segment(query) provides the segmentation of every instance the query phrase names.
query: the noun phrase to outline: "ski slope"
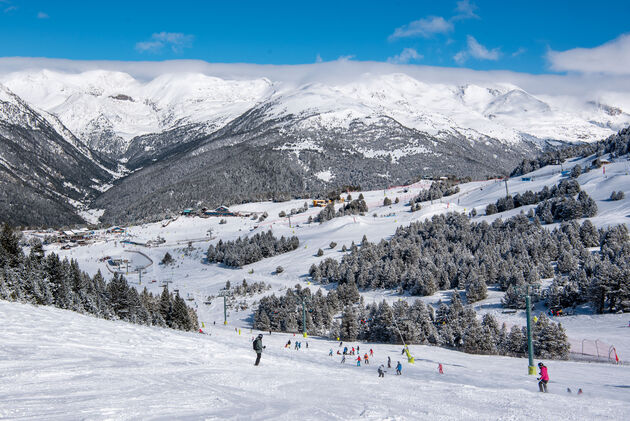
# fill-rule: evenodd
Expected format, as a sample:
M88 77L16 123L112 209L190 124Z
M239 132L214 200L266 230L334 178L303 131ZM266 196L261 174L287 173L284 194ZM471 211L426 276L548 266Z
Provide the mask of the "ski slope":
M301 350L285 349L284 342L300 338L287 334L265 334L263 342L266 346L260 367L255 367L251 339L257 332L242 329L240 336L232 326L211 326L204 335L102 320L59 309L0 301L0 374L0 419L92 420L173 419L240 420L276 419L281 420L420 420L508 419L513 420L624 420L630 412L630 368L626 366L547 361L551 378L548 395L539 394L534 376L527 376L527 359L469 355L434 347L410 346L417 362L412 365L403 360L403 376L395 376L393 368L380 380L375 369L391 355L394 366L400 358L400 346L361 343L362 354L372 348L375 354L369 366L356 367L350 358L343 366L338 356L328 357L329 349L337 350L339 343L308 337L309 349L304 343ZM438 362L444 365L444 375L437 374ZM577 388L583 388L584 394L576 396Z

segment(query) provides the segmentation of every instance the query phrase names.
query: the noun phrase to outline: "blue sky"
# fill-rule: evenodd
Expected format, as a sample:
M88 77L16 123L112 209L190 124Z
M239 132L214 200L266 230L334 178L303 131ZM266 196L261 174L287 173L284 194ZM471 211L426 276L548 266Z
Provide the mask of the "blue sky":
M615 61L613 52L620 51L630 57L630 39L622 36L630 31L630 1L485 1L481 0L407 1L231 1L74 1L0 0L0 57L47 57L80 60L151 60L194 59L225 63L300 64L343 59L472 68L481 70L502 69L531 73L582 71L594 67L589 61L594 50L604 60ZM577 46L588 50L574 50Z

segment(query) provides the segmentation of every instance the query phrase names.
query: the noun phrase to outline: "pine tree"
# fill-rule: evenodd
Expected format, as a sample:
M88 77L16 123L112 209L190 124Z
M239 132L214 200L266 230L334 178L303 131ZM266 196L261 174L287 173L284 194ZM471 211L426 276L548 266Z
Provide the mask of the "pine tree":
M344 341L353 341L357 339L359 330L356 311L353 306L347 306L344 311L342 315L341 330L341 339Z
M485 282L478 277L476 277L466 288L466 298L469 303L473 303L485 299L487 296L487 286Z

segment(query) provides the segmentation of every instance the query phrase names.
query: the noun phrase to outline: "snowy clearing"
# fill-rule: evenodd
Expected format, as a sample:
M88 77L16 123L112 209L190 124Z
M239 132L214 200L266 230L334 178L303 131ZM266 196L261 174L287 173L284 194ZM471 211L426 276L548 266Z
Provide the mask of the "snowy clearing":
M410 346L417 362L412 365L403 360L403 376L396 376L391 368L382 380L377 377L376 368L391 355L394 365L400 357L400 346L362 343L362 354L372 347L374 356L369 366L356 367L351 358L342 366L339 356L328 357L329 348L337 350L339 343L312 338L299 351L283 348L286 340L301 339L288 334L265 334L263 341L266 347L260 367L255 367L249 330L243 329L240 335L230 326L216 326L205 330L212 335L193 334L103 320L53 308L0 302L0 319L4 321L0 336L0 418L9 420L26 419L67 420L186 419L231 420L290 419L454 420L471 419L550 420L623 420L630 412L630 403L627 398L630 379L630 367L572 362L548 361L551 380L547 396L538 393L535 376L527 376L527 359L490 356L474 356L434 347ZM443 363L444 375L438 374L437 363ZM584 395L576 396L577 388L583 388Z

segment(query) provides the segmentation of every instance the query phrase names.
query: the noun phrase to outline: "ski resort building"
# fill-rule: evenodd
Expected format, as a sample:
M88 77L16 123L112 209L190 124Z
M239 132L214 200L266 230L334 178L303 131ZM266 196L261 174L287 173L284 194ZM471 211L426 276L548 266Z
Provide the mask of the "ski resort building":
M231 211L230 209L224 206L220 206L214 210L209 210L204 212L204 215L211 216L241 216L240 213Z

